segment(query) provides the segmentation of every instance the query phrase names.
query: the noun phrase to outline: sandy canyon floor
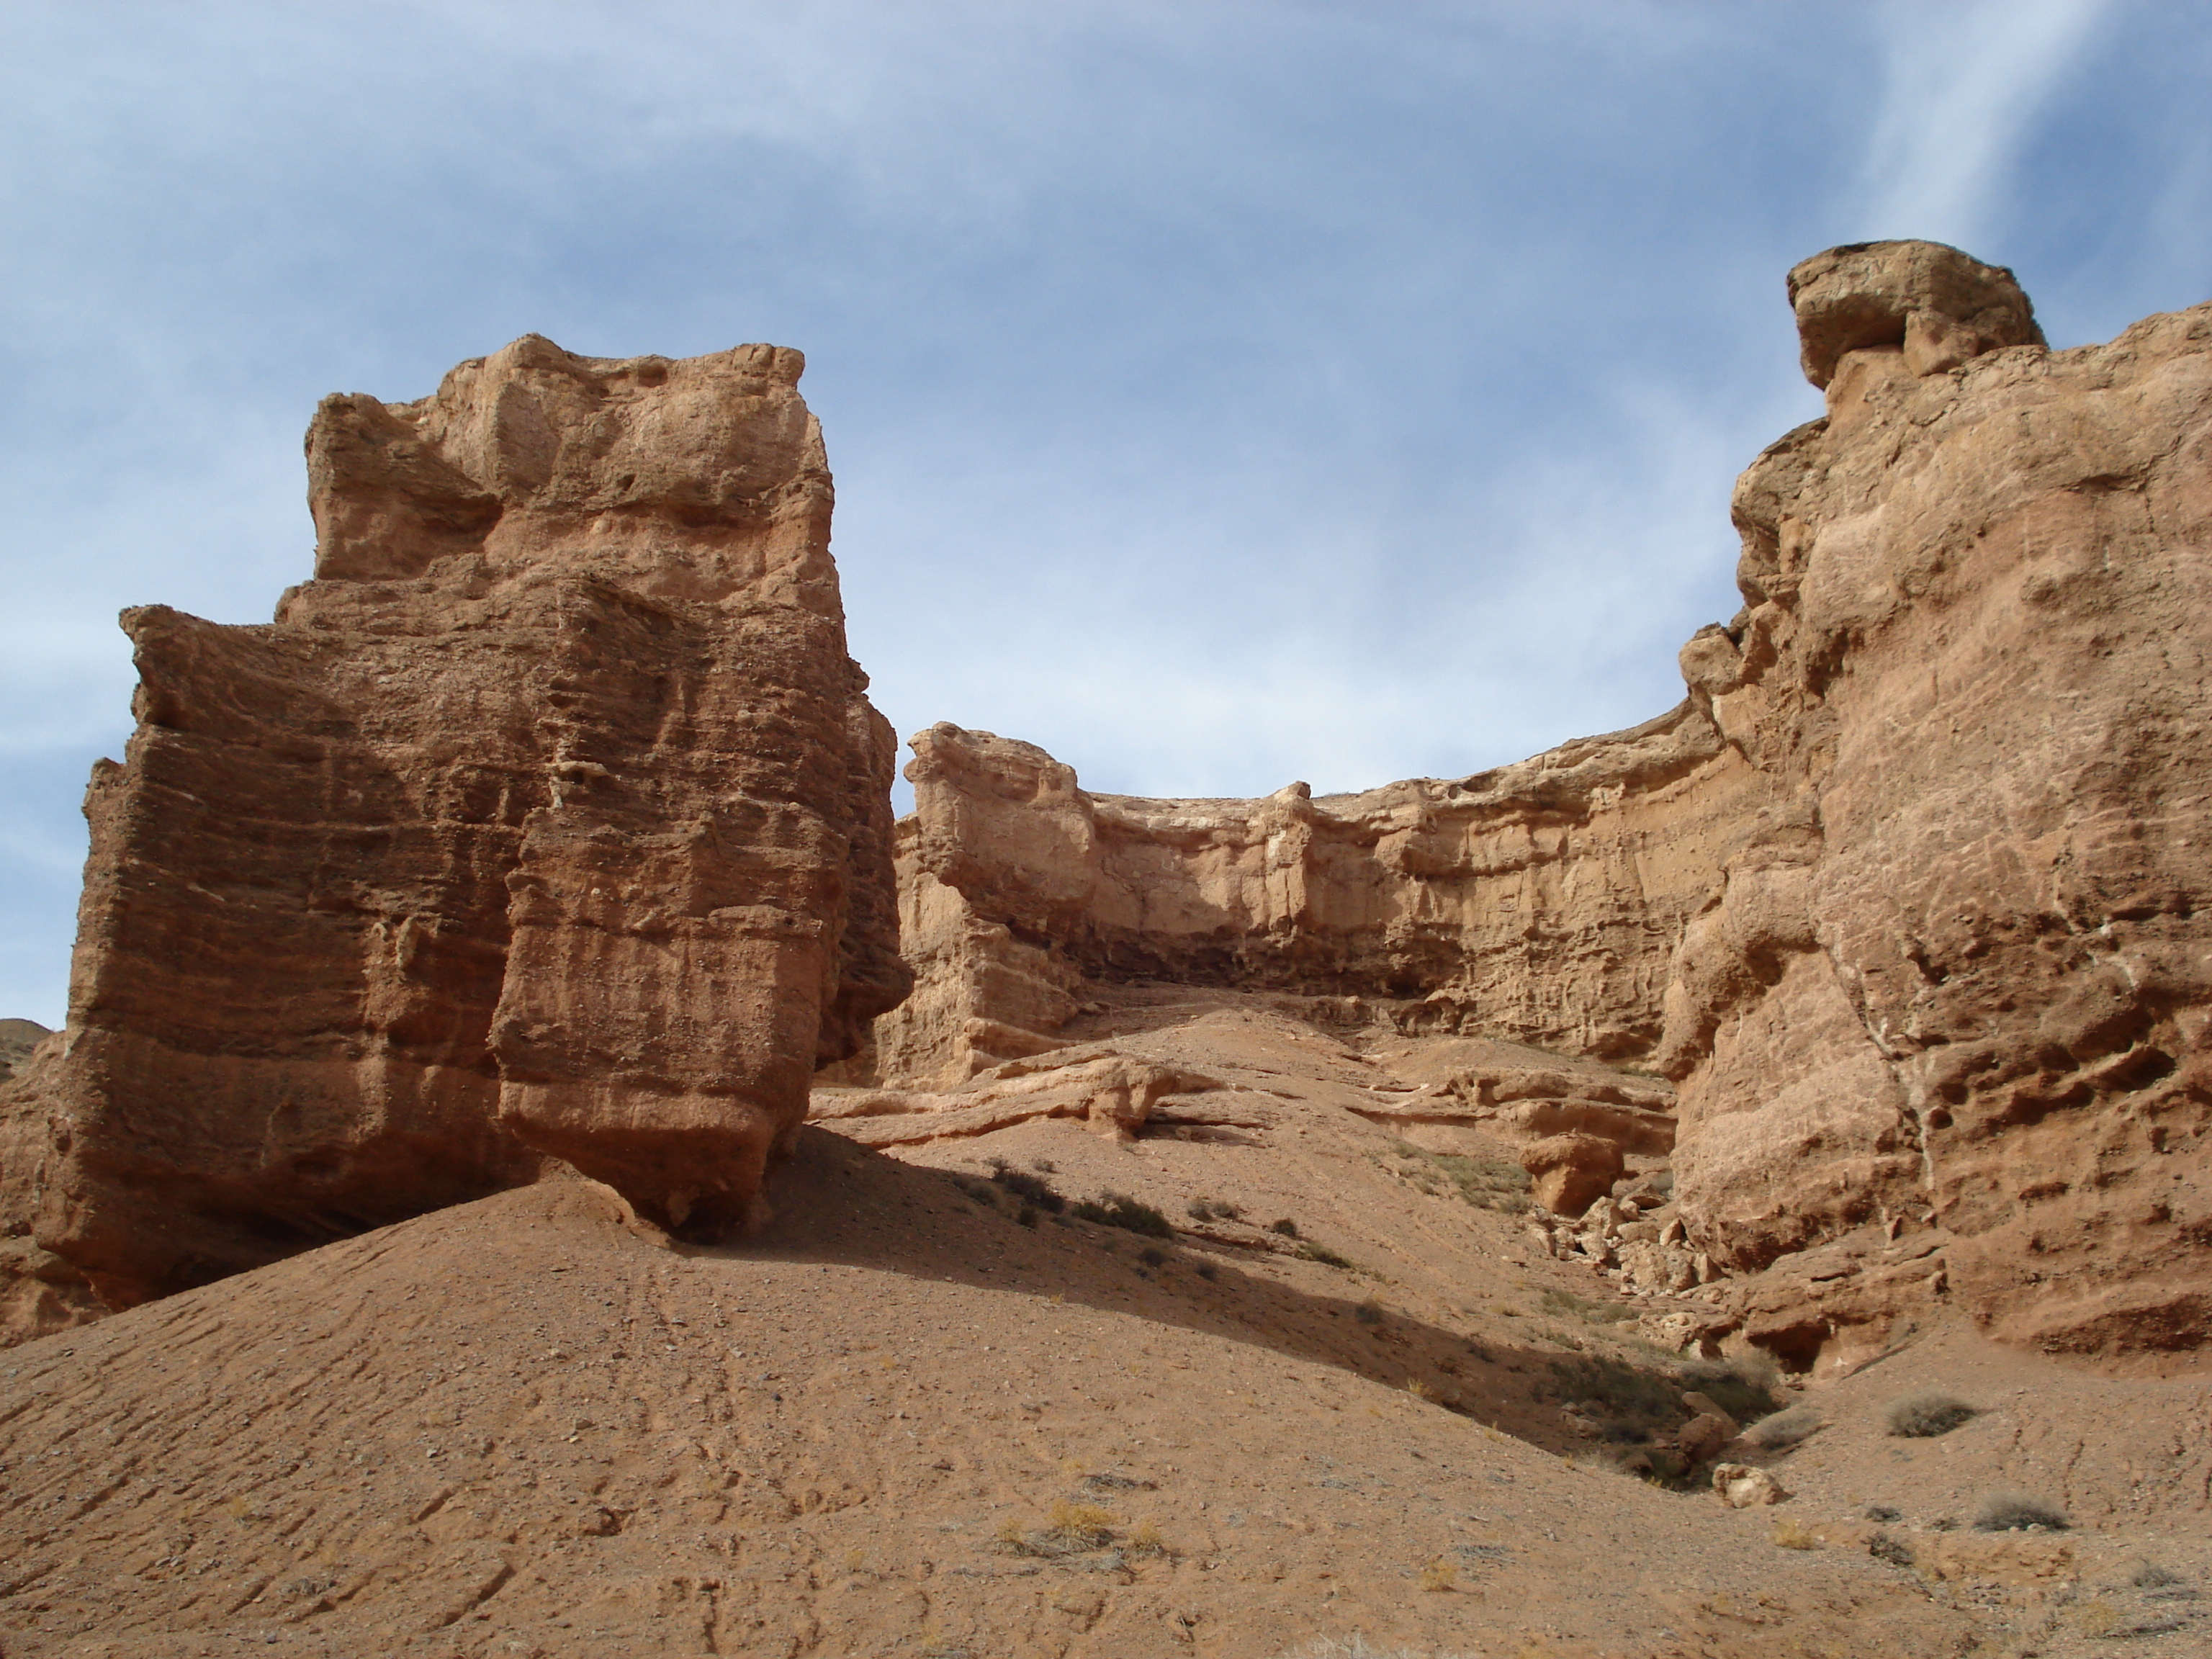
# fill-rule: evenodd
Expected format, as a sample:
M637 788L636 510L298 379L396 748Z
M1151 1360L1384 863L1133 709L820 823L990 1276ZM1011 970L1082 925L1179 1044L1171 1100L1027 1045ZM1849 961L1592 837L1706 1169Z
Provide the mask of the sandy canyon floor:
M1362 1114L1377 1084L1433 1077L1445 1046L1311 1026L1261 999L1137 989L1095 1024L1131 1053L1203 1067L1231 1086L1195 1117L1169 1103L1142 1138L1121 1144L1060 1119L883 1152L812 1126L772 1188L779 1220L738 1246L672 1245L592 1182L560 1180L434 1214L0 1354L0 1654L10 1659L270 1652L320 1655L1152 1656L1677 1656L2200 1655L2212 1651L2212 1376L2179 1366L2114 1373L2001 1350L1938 1320L1853 1374L1779 1387L1775 1403L1809 1405L1826 1426L1765 1462L1794 1496L1745 1511L1618 1472L1629 1426L1680 1425L1681 1389L1741 1387L1643 1341L1632 1306L1595 1273L1534 1250L1508 1193L1474 1203L1448 1175L1510 1156L1462 1130L1449 1166ZM1076 1218L988 1179L997 1166L1073 1200L1121 1193L1175 1222L1172 1239ZM1884 1430L1888 1403L1926 1386L1954 1392L1980 1414L1940 1438L1897 1439ZM1976 1532L1977 1504L2009 1489L2063 1509L2069 1531Z

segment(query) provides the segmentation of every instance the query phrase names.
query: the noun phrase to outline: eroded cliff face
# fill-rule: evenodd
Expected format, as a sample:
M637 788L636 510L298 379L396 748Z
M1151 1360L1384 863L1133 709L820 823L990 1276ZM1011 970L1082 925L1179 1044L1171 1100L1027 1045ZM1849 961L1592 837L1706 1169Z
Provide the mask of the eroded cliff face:
M900 841L902 923L919 988L907 1006L878 1024L878 1066L887 1079L941 1084L1044 1046L1082 1004L1084 980L1151 978L1360 998L1393 1005L1403 1029L1436 1032L1479 1030L1576 1054L1631 1060L1652 1048L1673 942L1715 885L1738 823L1755 811L1766 783L1690 704L1635 730L1571 744L1529 761L1459 781L1412 780L1361 794L1316 798L1300 783L1260 800L1152 800L1083 792L1072 770L1032 746L942 724L913 738L917 810Z
M1677 1180L1692 1231L1743 1267L1869 1224L1942 1237L1923 1275L2014 1339L2064 1347L2201 1343L2211 1331L2212 933L2203 917L2211 850L2204 752L2212 662L2212 307L2146 320L2107 345L2047 353L2008 275L1923 244L1823 254L1791 273L1810 378L1826 388L1829 414L1771 446L1742 477L1735 496L1747 614L1685 647L1684 673L1730 744L1774 781L1779 801L1729 863L1717 902L1687 928L1670 977L1662 1064L1681 1084ZM1864 1312L1843 1273L1802 1314L1813 1327Z
M908 982L896 956L888 790L896 744L848 653L828 537L832 491L817 425L798 394L799 354L758 345L685 361L581 359L533 336L453 371L434 397L398 406L358 396L326 398L307 435L317 569L263 627L219 626L158 606L126 612L142 681L126 760L97 768L86 807L93 828L67 1026L12 1085L15 1115L45 1143L34 1170L6 1172L40 1244L82 1268L117 1306L532 1177L550 1156L612 1184L651 1218L698 1232L745 1222L767 1158L804 1117L810 1072L848 1053Z
M1736 488L1745 611L1685 646L1688 703L1650 724L1477 776L1314 800L1300 785L1260 801L1152 801L1085 793L1071 769L1032 746L941 725L914 739L917 812L900 830L901 906L917 995L877 1026L876 1077L936 1089L1060 1042L1097 983L1141 978L1338 994L1404 1032L1478 1032L1662 1072L1680 1085L1674 1168L1691 1243L1723 1266L1768 1277L1729 1294L1741 1328L1791 1358L1878 1343L1897 1317L1942 1300L2013 1340L2083 1350L2197 1345L2212 1334L2212 936L2202 918L2211 842L2203 759L2212 638L2212 307L2147 320L2109 344L2051 354L2012 275L1933 243L1832 249L1790 273L1806 369L1829 410L1762 453Z

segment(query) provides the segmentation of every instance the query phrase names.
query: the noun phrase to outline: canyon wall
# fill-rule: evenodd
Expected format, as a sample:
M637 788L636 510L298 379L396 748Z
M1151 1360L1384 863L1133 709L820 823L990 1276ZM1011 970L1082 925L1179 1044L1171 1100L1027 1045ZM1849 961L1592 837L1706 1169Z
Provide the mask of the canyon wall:
M810 1073L850 1053L908 983L896 949L888 792L896 746L848 652L829 533L832 486L793 351L757 345L689 360L580 358L531 336L451 372L434 397L398 406L359 395L325 399L307 437L316 568L265 626L220 626L156 605L125 613L142 679L126 759L96 767L86 807L92 830L67 1024L8 1086L7 1218L119 1306L534 1176L549 1158L611 1182L652 1219L702 1234L745 1223L765 1161L804 1118Z
M1146 977L1346 995L1405 1031L1479 1032L1662 1072L1680 1086L1674 1173L1692 1242L1722 1264L1790 1287L1738 1310L1766 1344L1802 1357L1852 1326L1869 1341L1910 1308L1948 1300L2011 1340L2082 1350L2197 1346L2212 1332L2212 925L2203 919L2211 837L2203 734L2212 726L2212 307L2148 319L2108 344L2051 353L2012 275L1933 243L1833 249L1790 274L1806 369L1829 411L1765 451L1736 486L1743 612L1684 647L1687 703L1648 725L1460 781L1417 780L1320 800L1296 784L1263 800L1144 800L1085 793L1070 769L1030 745L939 725L914 739L917 812L899 829L902 923L920 986L855 1068L889 1083L936 1088L1054 1044L1096 981Z
M1085 978L1156 978L1358 998L1392 1006L1405 1030L1492 1033L1579 1054L1631 1060L1654 1048L1670 954L1687 921L1709 899L1740 825L1758 814L1769 786L1693 703L1642 726L1459 781L1413 780L1358 794L1315 798L1299 783L1261 800L1156 800L1085 793L1072 770L1032 746L942 724L913 738L917 811L899 832L902 935L918 979L915 996L877 1025L878 1075L918 1087L957 1080L1004 1059L1039 1051L1080 1006Z

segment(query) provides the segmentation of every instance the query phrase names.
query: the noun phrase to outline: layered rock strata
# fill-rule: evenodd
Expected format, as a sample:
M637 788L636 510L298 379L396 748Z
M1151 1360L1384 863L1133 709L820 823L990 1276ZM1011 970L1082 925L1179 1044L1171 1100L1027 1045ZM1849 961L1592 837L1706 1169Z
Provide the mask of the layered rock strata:
M1770 447L1735 489L1745 614L1685 647L1684 674L1730 745L1773 781L1777 805L1747 825L1711 906L1686 928L1669 975L1660 1065L1680 1082L1678 1186L1692 1233L1735 1265L1752 1267L1868 1225L1885 1249L1930 1225L1948 1239L1909 1271L1921 1296L1947 1291L2013 1338L2056 1347L2198 1344L2212 1332L2212 931L2205 919L2212 851L2203 737L2212 716L2212 307L2147 319L2106 345L2047 352L2009 276L1929 244L1881 244L1821 255L1791 273L1809 377L1826 388L1828 413ZM1810 1302L1864 1317L1856 1273L1838 1273ZM1826 1315L1813 1312L1796 1340L1816 1343Z
M702 1233L744 1222L769 1153L802 1121L811 1070L848 1053L908 982L896 956L888 788L896 746L848 652L829 538L831 488L817 426L798 393L799 354L758 345L688 360L580 358L531 336L451 372L434 397L397 406L358 395L325 399L307 434L316 576L285 595L270 626L223 627L155 605L125 613L142 682L127 757L97 767L86 807L93 827L66 1031L13 1084L15 1120L37 1126L38 1168L7 1173L36 1213L36 1235L118 1306L532 1176L550 1158L610 1182L653 1219Z
M1681 652L1686 705L1643 726L1458 780L1314 799L1302 785L1256 802L1096 797L1042 750L940 725L914 739L917 812L901 830L900 880L919 993L878 1026L875 1075L934 1087L1069 1040L1097 982L1147 977L1358 997L1405 1032L1483 1031L1570 1055L1638 1063L1679 1086L1674 1168L1685 1236L1676 1248L1795 1286L1786 1307L1746 1291L1732 1317L1800 1362L1838 1346L1863 1351L1904 1311L1948 1301L2001 1334L2056 1349L2193 1346L2212 1335L2212 877L2203 734L2212 725L2212 307L2151 319L2105 345L2051 353L2011 273L1931 243L1881 243L1829 251L1790 276L1807 374L1828 412L1765 451L1738 482L1742 612ZM1675 1109L1662 1088L1632 1109Z
M1073 770L1031 745L942 724L913 738L916 813L902 826L899 854L903 945L918 976L915 995L876 1029L878 1076L940 1086L1004 1060L1048 1048L1084 1005L1085 980L1149 978L1367 998L1392 1005L1402 1030L1438 1034L1478 1030L1577 1054L1629 1060L1652 1048L1674 942L1715 887L1738 827L1767 800L1768 781L1723 739L1702 708L1688 703L1634 730L1570 744L1531 760L1457 781L1413 780L1359 794L1316 798L1300 783L1261 800L1153 800L1084 792Z

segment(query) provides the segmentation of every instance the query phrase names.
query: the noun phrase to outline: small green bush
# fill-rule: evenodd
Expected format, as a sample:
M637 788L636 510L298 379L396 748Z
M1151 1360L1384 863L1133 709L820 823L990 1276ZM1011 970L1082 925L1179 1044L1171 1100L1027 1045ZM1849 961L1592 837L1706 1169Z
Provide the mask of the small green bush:
M1886 1410L1888 1434L1902 1437L1936 1437L1954 1431L1978 1414L1976 1408L1938 1389L1918 1390L1893 1401Z
M1986 1494L1978 1506L1972 1525L1974 1530L1987 1533L2021 1530L2038 1526L2053 1531L2069 1529L2071 1523L2063 1510L2044 1500L2015 1491L2002 1490Z

